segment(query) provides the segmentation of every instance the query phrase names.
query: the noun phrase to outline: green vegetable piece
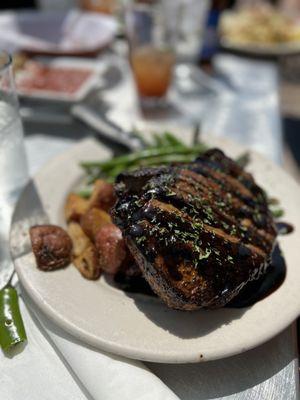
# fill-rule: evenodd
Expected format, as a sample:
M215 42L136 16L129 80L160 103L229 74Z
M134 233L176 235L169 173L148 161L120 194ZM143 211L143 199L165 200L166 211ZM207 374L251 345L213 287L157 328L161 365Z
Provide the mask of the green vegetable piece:
M271 212L274 218L281 218L284 214L284 210L279 208L280 209L275 209L271 210Z
M176 146L183 146L187 147L181 140L177 139L174 135L169 132L165 132L163 135L165 141L167 145Z
M77 194L81 197L85 199L89 199L91 197L93 189L93 187L85 187L77 191Z
M187 147L183 145L171 145L160 147L152 147L136 152L113 158L113 159L103 162L96 161L82 162L81 165L87 174L89 183L93 183L98 178L105 178L113 181L116 176L121 172L127 170L132 170L142 166L146 166L166 164L172 162L187 162L192 161L195 157L204 152L208 148L202 143L191 147Z
M237 165L238 163L241 168L244 168L249 164L250 160L250 156L249 152L245 152L236 159Z
M0 291L0 345L4 351L8 350L13 346L23 341L27 340L27 338L22 318L20 312L18 300L18 295L16 290L12 286L7 286Z

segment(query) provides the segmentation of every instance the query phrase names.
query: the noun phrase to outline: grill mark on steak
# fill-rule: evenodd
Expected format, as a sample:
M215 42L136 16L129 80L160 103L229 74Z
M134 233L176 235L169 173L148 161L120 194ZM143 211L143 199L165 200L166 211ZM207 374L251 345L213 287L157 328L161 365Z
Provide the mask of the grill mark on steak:
M249 220L250 224L248 222L246 233L243 227L248 219L245 219L243 215L241 218L238 214L239 209L234 206L229 206L222 202L220 203L217 196L211 192L207 194L207 188L206 192L199 186L197 186L197 191L189 191L190 185L186 191L186 184L185 186L179 181L174 191L177 197L182 197L188 200L189 198L192 205L196 205L199 198L196 194L209 197L209 202L201 200L203 208L206 204L210 211L207 217L209 217L212 224L217 227L221 228L230 234L234 234L235 231L247 241L254 244L258 244L262 241L261 246L268 246L273 236L266 232L260 230L253 220ZM187 196L191 195L192 197L186 197L185 193ZM197 210L199 212L199 206Z
M228 187L225 187L226 190L224 190L224 186L220 185L220 183L217 183L209 178L204 178L200 175L191 170L182 170L181 174L183 180L185 180L190 184L195 186L196 188L203 187L207 189L216 196L220 196L220 198L229 197L230 202L225 203L219 201L218 206L229 206L230 210L233 207L237 209L243 206L243 210L246 216L251 216L254 209L253 204L246 205L235 193L228 193ZM265 207L262 208L258 202L257 207L265 212ZM234 189L231 187L232 191Z
M216 228L220 228L226 233L234 236L236 234L242 237L246 243L251 243L255 246L260 246L267 251L270 244L270 234L266 238L263 232L259 231L252 225L247 228L247 236L243 229L238 225L242 224L242 220L237 220L217 206L213 204L218 202L213 193L209 200L206 199L207 195L204 194L200 187L197 187L198 190L189 190L190 186L183 186L180 180L175 187L171 187L172 193L171 197L163 193L157 193L155 197L168 203L182 210L184 207L194 214L194 218L205 220L209 219L208 223L209 223ZM231 213L236 211L236 209L231 208ZM198 194L203 196L200 201Z
M128 247L152 289L172 308L191 310L203 307L216 308L224 305L234 297L249 280L257 279L264 272L269 261L276 235L274 224L264 193L256 184L251 175L245 172L234 162L217 150L211 150L199 158L193 163L168 167L142 169L132 173L124 173L117 178L117 190L118 200L112 212L114 221L120 227Z
M222 241L226 240L233 243L241 243L241 240L236 236L230 235L223 230L204 223L201 220L193 219L187 214L183 213L177 208L170 204L166 204L154 199L147 204L146 209L147 210L143 215L145 219L149 222L149 210L151 215L156 215L154 229L156 228L162 236L168 233L175 237L177 244L181 239L181 237L184 233L186 236L190 235L191 244L193 240L197 241L197 235L200 237L205 237L205 235L214 235ZM250 243L245 245L246 248L257 253L263 257L267 254L259 247ZM149 234L151 234L150 230Z
M255 182L251 174L247 172L242 168L234 161L228 157L221 151L216 149L213 149L206 152L204 158L214 162L215 167L218 164L221 170L234 177L240 180L243 184L245 186L254 194L261 194L262 190ZM197 162L204 157L202 155L196 159L196 163Z

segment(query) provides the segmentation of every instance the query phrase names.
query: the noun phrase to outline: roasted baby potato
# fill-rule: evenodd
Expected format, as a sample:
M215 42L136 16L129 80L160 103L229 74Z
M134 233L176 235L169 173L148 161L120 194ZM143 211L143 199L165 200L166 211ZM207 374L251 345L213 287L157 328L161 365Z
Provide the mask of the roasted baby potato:
M92 208L86 212L80 219L80 223L81 227L86 235L87 235L94 243L97 232L101 229L100 228L109 223L111 223L111 218L108 213L104 211L97 208Z
M67 198L64 211L65 211L65 217L67 222L71 221L75 221L78 222L83 214L86 212L89 206L89 201L85 199L74 193L70 193Z
M39 269L46 271L54 270L65 267L69 264L71 259L72 243L71 239L67 233L63 229L58 226L52 225L38 225L30 228L30 236L33 252Z
M116 197L113 185L103 180L96 180L95 182L93 191L91 196L89 200L89 208L94 208L94 207L107 211L113 206L116 200Z
M75 266L79 271L83 277L84 277L91 280L95 280L99 278L101 274L101 270L99 264L98 256L97 251L94 245L91 243L84 251L83 253L73 259L73 262Z
M95 245L98 252L99 262L101 269L110 274L114 274L118 272L122 263L125 259L127 254L124 240L120 229L116 225L112 224L107 224L100 229L97 233L95 240Z
M81 227L79 223L75 222L70 222L68 225L68 233L71 238L73 245L73 249L72 253L74 257L76 257L82 254L87 247L92 244L90 240L84 232Z

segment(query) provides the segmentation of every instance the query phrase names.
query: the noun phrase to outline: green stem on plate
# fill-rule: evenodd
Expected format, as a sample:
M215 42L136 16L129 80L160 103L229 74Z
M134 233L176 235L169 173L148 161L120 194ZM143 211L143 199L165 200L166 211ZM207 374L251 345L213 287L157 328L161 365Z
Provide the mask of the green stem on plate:
M19 307L18 296L17 291L11 286L7 286L0 291L0 347L5 351L9 350L13 346L23 341L27 340L27 338L24 326Z

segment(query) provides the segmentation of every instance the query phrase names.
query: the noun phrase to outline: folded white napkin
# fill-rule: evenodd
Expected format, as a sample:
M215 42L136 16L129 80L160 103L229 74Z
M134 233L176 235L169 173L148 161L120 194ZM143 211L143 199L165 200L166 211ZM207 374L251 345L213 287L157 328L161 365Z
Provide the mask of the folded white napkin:
M174 400L178 398L165 384L140 362L126 359L105 353L84 345L60 329L40 313L24 292L20 301L20 305L28 337L28 343L16 349L10 356L0 353L0 398L4 400L42 400L46 399L69 400L92 400L138 399L145 400Z

